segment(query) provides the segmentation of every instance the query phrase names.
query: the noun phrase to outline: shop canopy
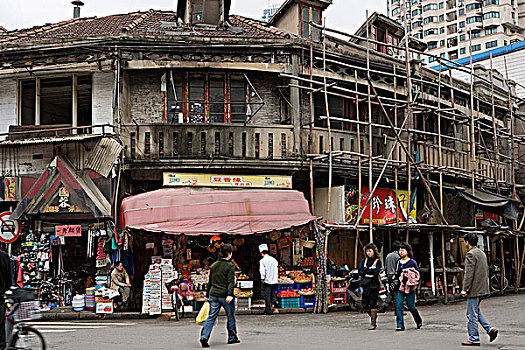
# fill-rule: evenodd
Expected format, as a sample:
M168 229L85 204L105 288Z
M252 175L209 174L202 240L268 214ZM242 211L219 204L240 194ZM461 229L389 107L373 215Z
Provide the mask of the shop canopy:
M178 188L174 189L163 189L133 196L124 199L121 208L120 226L129 228L163 233L196 235L201 234L251 234L284 229L305 224L316 219L309 211L309 206L302 193L294 190L216 190L208 188Z

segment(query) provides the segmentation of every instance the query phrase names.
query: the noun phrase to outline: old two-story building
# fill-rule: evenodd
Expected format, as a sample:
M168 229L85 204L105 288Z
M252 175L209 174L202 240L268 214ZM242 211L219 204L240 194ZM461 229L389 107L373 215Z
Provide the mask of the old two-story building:
M257 244L264 242L290 269L316 254L299 242L312 239L312 214L320 218L330 233L325 250L337 266L355 266L363 246L372 239L387 253L393 240L409 240L426 274L424 287L429 294L455 292L460 281L456 276L464 251L460 242L464 231L478 231L493 262L506 253L517 268L522 246L515 233L520 229L513 171L520 164L513 157L512 117L505 88L482 78L474 86L455 80L452 72L423 69L417 60L403 60L400 28L386 29L383 42L369 45L332 35L321 20L332 0L287 0L267 23L229 13L230 1L178 1L176 9L73 19L24 30L8 31L0 36L0 72L1 168L4 190L0 205L19 226L24 240L38 242L52 238L51 255L65 262L48 264L54 272L84 268L101 282L111 266L105 262L106 252L116 260L125 259L128 271L135 272L138 294L152 256L171 257L181 270L192 269L215 251L209 236L235 243L240 270L257 280ZM385 29L390 23L366 21ZM15 241L12 251L25 252Z

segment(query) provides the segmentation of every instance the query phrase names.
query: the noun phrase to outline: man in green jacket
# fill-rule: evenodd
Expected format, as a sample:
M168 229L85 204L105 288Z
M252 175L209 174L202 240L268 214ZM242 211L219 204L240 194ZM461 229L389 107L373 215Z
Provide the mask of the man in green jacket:
M462 346L480 346L480 342L478 326L478 321L488 334L491 342L498 336L498 330L490 324L488 320L484 317L479 308L481 300L486 296L490 294L489 285L489 278L487 258L484 252L477 247L478 241L478 236L473 233L467 233L464 237L465 245L468 251L465 260L465 268L462 295L467 296L467 316L468 320L467 327L469 337L467 342L462 342Z
M224 244L220 247L219 254L219 260L212 265L210 270L207 291L205 300L210 302L210 307L209 316L205 323L201 332L200 342L202 347L209 347L209 339L221 307L225 310L227 317L228 344L232 344L241 343L237 335L235 315L235 302L234 297L235 275L235 267L230 261L232 257L232 246L229 244Z

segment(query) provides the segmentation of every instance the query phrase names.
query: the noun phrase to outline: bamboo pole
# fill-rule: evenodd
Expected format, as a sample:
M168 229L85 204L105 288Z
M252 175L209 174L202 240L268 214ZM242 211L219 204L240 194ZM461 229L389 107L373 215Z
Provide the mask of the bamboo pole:
M471 120L470 129L470 152L471 164L472 182L471 186L472 188L472 195L475 196L475 183L476 161L476 152L474 130L475 125L473 107L474 109L474 79L473 75L474 73L472 55L472 42L471 31L469 28L469 37L470 42L469 46L470 60L470 122Z
M499 152L498 138L497 136L498 130L496 124L495 100L494 95L494 88L493 65L493 56L491 51L490 56L490 70L491 92L492 115L493 135L493 153L495 162L494 177L498 193L500 193L499 182L498 184L499 178L499 160L497 156Z
M369 197L371 199L373 194L372 191L373 178L372 171L373 171L372 167L373 145L372 113L371 94L370 86L368 83L367 90L368 112L368 143L369 165L368 169ZM367 78L370 82L370 49L369 26L367 23L366 31L366 35L367 39L366 56ZM373 215L372 206L369 206L369 240L371 244L373 241ZM368 9L365 14L368 21Z
M408 116L407 131L407 146L408 150L406 152L408 161L408 157L412 158L411 151L411 135L409 130L411 125L412 113L412 103L413 97L412 95L411 78L409 56L410 56L409 45L409 36L405 36L405 59L406 81L406 87L407 91L406 95L407 101L407 105L406 112ZM407 212L406 225L406 242L408 242L409 238L408 226L409 224L411 212L411 178L412 172L411 165L412 161L407 162L407 172L408 182L407 186L408 200ZM407 26L407 20L405 15L405 29ZM379 96L375 93L378 98L379 100ZM421 173L420 172L420 176L423 177Z
M396 166L394 169L394 185L396 213L396 227L399 223L399 198L398 191L399 193L398 182L398 169ZM394 77L394 99L397 99L397 83L396 66L394 63L393 67ZM394 124L397 129L398 126L398 113L397 104L395 104L394 109ZM399 145L396 144L394 158L395 161L399 161ZM399 229L397 229L397 233L399 234Z
M446 264L445 243L445 234L444 230L441 230L442 234L442 255L443 275L443 283L444 303L447 304L448 302L448 286L446 270Z
M512 103L511 90L508 73L506 57L504 55L504 61L506 77L506 82L508 90L508 99L510 118L510 122L511 144L511 157L512 161L511 166L511 174L512 192L513 200L517 198L516 188L515 175L515 156L514 133L514 116Z
M500 294L503 295L504 293L504 280L505 276L504 259L504 249L503 236L500 232L500 240L499 238L500 244L500 257L501 255L500 264Z
M310 118L309 123L309 133L308 152L312 154L313 140L313 125L314 121L313 104L313 91L311 91L309 95ZM315 211L314 200L314 182L313 165L313 161L312 159L309 160L310 194L310 198L312 215ZM313 89L313 50L312 31L310 26L309 41L310 57L309 68L310 88Z

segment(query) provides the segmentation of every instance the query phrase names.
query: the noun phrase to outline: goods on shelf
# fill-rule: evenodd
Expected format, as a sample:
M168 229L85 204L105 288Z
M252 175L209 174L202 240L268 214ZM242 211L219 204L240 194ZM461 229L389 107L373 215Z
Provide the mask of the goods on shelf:
M314 264L314 258L312 257L307 257L300 261L298 262L298 266L313 266Z
M293 284L294 282L294 280L290 278L286 277L279 277L278 282L278 284Z
M278 297L283 298L299 297L299 294L297 292L293 291L282 291L277 294Z
M302 295L314 295L315 293L315 291L311 288L307 288L309 289L302 289L296 292L299 294Z
M295 283L308 283L312 282L312 278L310 277L302 276L300 276L294 279Z
M236 278L239 280L248 280L251 278L247 275L242 273Z
M235 297L242 298L251 297L253 296L253 292L248 292L241 291L234 293Z

